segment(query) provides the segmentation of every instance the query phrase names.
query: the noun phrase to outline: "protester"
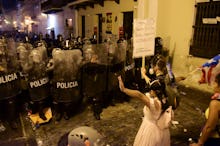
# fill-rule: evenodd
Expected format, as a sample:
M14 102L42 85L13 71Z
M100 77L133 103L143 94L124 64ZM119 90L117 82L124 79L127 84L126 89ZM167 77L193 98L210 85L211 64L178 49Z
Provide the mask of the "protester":
M145 79L146 83L147 85L148 83L148 87L156 80L158 80L160 82L163 92L165 93L166 84L165 83L165 79L167 72L166 66L166 62L165 58L161 55L156 55L152 60L151 65L151 69L150 67L149 71L151 75L151 77L148 77L146 71L146 69L142 67L141 70L141 74L144 79Z
M214 83L213 81L213 86L214 94L211 98L211 100L209 104L208 111L207 109L208 114L206 122L204 127L203 128L197 143L193 143L189 145L192 146L219 146L220 144L220 138L218 126L218 122L220 114L220 74L218 74L215 78Z
M170 105L171 105L173 109L176 109L179 105L180 101L180 97L178 89L178 85L177 83L183 80L185 80L185 77L181 76L177 77L175 77L173 72L172 71L170 64L167 62L166 61L165 57L161 55L156 55L152 58L151 63L151 68L149 69L149 73L147 73L145 68L141 68L141 74L143 78L144 78L147 85L145 86L148 87L149 87L151 83L157 80L159 81L162 87L162 91L163 89L166 97L167 97L169 104ZM146 89L147 92L150 89Z
M137 98L143 101L145 105L143 110L144 114L144 117L141 125L137 134L134 142L134 146L147 146L145 145L154 146L170 146L170 137L169 126L171 121L172 113L172 107L167 104L167 101L163 91L160 83L157 81L151 84L151 88L150 92L146 95L137 90L135 90L129 89L125 87L123 82L121 76L118 77L120 90L129 96L136 98Z

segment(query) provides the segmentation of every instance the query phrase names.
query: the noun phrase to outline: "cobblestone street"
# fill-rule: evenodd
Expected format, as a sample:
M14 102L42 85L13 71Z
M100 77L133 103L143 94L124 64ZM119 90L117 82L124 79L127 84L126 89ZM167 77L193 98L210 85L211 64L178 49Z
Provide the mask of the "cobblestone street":
M140 101L132 98L129 102L118 103L114 106L110 106L104 109L101 115L101 120L97 120L93 117L93 113L90 106L84 106L87 108L83 108L71 118L67 120L62 119L59 123L55 123L53 120L49 123L42 125L38 128L34 130L33 129L30 122L26 116L20 116L20 128L14 132L10 128L6 126L6 131L2 132L0 138L1 138L0 145L7 145L15 143L16 146L24 145L24 141L28 145L35 146L33 145L50 146L56 146L63 135L68 132L77 127L86 125L94 128L100 132L104 136L106 143L112 146L132 146L134 139L140 125L143 114L142 109L144 105ZM188 138L197 138L204 122L204 115L203 113L207 107L209 102L210 93L183 86L180 86L181 98L180 106L175 110L175 121L177 121L177 124L171 126L171 138L172 146L188 146ZM20 141L20 145L18 144Z

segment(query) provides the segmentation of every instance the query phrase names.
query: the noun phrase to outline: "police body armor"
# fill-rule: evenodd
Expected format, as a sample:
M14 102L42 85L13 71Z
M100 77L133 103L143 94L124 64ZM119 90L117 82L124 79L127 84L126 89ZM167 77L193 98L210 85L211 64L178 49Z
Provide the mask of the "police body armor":
M66 50L54 49L52 54L54 63L53 73L52 84L53 85L52 90L52 94L55 102L59 102L63 103L70 102L77 104L82 100L81 91L81 80L80 67L82 58L82 54L80 50L77 49L73 50Z
M5 42L2 40L0 40L0 94L1 92L0 100L9 99L10 97L14 97L18 95L20 92L20 80L19 82L20 77L18 72L19 70L19 65L16 52L15 42L11 39L10 39Z
M50 94L50 90L49 79L48 74L46 70L46 62L43 58L45 53L40 49L38 48L34 48L30 53L28 61L30 61L25 65L26 67L26 69L25 69L28 74L27 80L28 79L29 94L32 101L41 101L47 98Z

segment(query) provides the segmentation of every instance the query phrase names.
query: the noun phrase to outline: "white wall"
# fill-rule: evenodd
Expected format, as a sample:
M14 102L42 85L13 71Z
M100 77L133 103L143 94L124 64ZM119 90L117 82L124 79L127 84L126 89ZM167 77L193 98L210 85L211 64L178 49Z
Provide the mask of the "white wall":
M75 18L74 13L74 11L68 8L69 7L65 7L62 9L64 9L63 11L56 13L52 14L48 14L47 25L48 28L54 28L55 32L55 39L57 35L60 34L64 36L64 38L68 38L69 37L69 33L66 27L66 19L72 19L73 21L73 28L75 24L74 20L75 22L74 16ZM74 33L74 29L70 30Z
M193 29L192 28L194 17L194 0L186 0L182 1L178 0L170 0L162 1L164 0L159 0L158 16L157 35L162 37L164 40L164 46L171 51L170 52L174 51L174 58L173 69L176 70L181 70L184 74L188 71L185 68L186 64L182 64L186 60L188 55L189 55L189 49L190 41L192 37L192 33ZM182 65L179 65L180 62Z
M194 86L206 90L210 90L211 87L205 84L199 86L198 81L201 75L201 71L197 71L191 75L188 74L190 73L207 61L207 59L189 56L190 44L193 34L193 29L192 27L194 23L195 9L195 0L183 0L185 1L177 0L158 0L158 8L157 35L162 37L164 41L164 45L170 52L170 54L174 53L173 60L173 70L177 76L183 75L185 76L189 75L187 79L182 82L190 86Z
M37 18L38 22L37 26L38 24L38 29L36 33L41 33L45 36L46 33L48 33L47 30L47 26L48 28L47 23L48 15L41 13L43 14L39 14Z
M192 27L194 23L195 7L195 0L158 0L158 9L157 28L156 32L157 36L163 37L164 45L170 52L170 54L174 53L173 60L173 70L176 76L187 75L198 67L202 65L207 59L200 58L196 57L191 57L189 54L190 42L192 38L193 34L193 29ZM96 4L94 8L86 7L86 9L80 9L78 13L79 19L79 34L81 34L81 26L80 21L82 15L89 17L88 14L91 16L100 13L102 13L104 17L110 11L113 15L113 21L115 16L119 17L117 23L113 23L113 34L118 34L118 27L122 25L123 17L121 12L130 11L134 11L134 18L138 17L137 16L137 2L134 2L134 0L120 0L120 6L113 1L105 1L104 8ZM199 85L198 81L200 77L201 73L200 71L194 73L186 79L183 83L190 86L194 86L198 88L201 88L205 90L210 90L210 87L207 85ZM87 27L91 27L96 23L93 21L86 21ZM147 0L145 8L146 17L147 16L148 10L148 4L149 0ZM105 24L103 24L103 33L105 30ZM89 33L86 35L90 35Z
M118 4L113 1L104 1L104 7L100 6L99 4L95 4L93 9L92 7L87 6L86 9L79 9L78 13L78 17L79 25L78 24L79 29L78 30L80 35L82 34L81 29L82 31L81 24L81 17L84 16L85 16L86 29L85 28L86 33L86 37L91 37L93 34L93 30L94 26L97 26L97 22L93 20L97 20L96 14L102 14L102 16L106 19L106 13L112 13L112 33L118 36L118 31L120 26L123 26L123 17L122 12L133 11L134 11L134 18L136 14L136 10L135 8L137 4L138 3L133 1L135 0L120 0L120 4ZM106 26L106 21L105 21L102 25L103 29L102 28L103 34L103 36L105 36ZM115 19L117 16L117 21L115 21Z
M65 20L68 19L72 19L73 27L72 29L66 28L65 24L64 25L64 34L65 38L68 38L70 34L71 33L75 33L75 30L73 29L75 26L75 18L74 11L71 9L67 7L64 7L64 24L65 22Z

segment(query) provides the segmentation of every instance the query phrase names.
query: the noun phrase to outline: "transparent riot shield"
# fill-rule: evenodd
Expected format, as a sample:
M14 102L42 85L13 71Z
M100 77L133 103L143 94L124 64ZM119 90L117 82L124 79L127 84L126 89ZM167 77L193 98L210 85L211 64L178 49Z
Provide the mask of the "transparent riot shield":
M132 56L133 56L133 45L130 39L127 44L126 54L125 69L124 68L125 72L125 82L124 82L126 86L130 88L134 88L135 84L134 85L135 81L135 65L134 60Z
M85 45L84 48L84 60L86 60L82 68L83 72L83 93L87 96L85 97L93 98L100 101L101 100L103 100L103 94L106 90L107 86L107 74L108 56L106 48L105 50L102 43L98 45L93 45L85 49Z
M106 46L108 51L108 55L109 61L108 70L107 75L108 73L108 78L107 82L108 82L107 86L108 86L107 90L108 94L108 102L111 104L116 98L121 100L121 98L119 94L118 77L119 75L124 76L125 59L126 57L127 42L124 40L117 43L116 39L112 39L114 40L110 40L111 43L108 43L104 46Z
M52 82L53 86L52 91L52 95L55 101L58 102L66 103L68 102L72 103L76 105L81 101L81 85L80 81L81 81L80 67L82 59L82 55L81 51L77 49L73 50L68 50L54 49L52 53L53 61L53 65L52 69L53 75Z
M17 46L17 53L19 64L19 69L20 67L19 71L20 75L21 79L20 77L21 89L23 90L27 90L28 88L28 83L26 79L27 79L28 73L26 72L28 69L29 56L30 52L31 52L30 47L32 48L32 46L29 46L29 47L24 43L18 43Z
M83 53L83 57L84 63L89 63L94 55L95 51L94 53L94 45L92 45L90 41L86 40L84 45L83 46L83 50L82 48Z
M117 44L115 51L114 57L113 61L111 65L110 74L113 75L114 80L113 85L114 86L118 87L118 81L117 76L122 75L120 76L124 76L125 70L124 70L126 62L126 55L127 45L127 41L125 40L121 40L123 41L118 41Z
M18 55L19 65L21 73L24 73L25 67L25 66L28 62L28 60L29 62L28 57L30 53L30 49L29 51L27 47L24 43L19 43L17 47L17 51L16 49Z
M14 97L20 93L20 86L19 75L18 70L19 72L19 67L15 43L13 39L7 39L6 41L2 40L0 40L0 94L1 92L0 100L2 99L6 99L12 97Z
M3 73L7 72L7 47L5 43L4 44L3 40L0 40L0 70L2 75Z
M43 58L43 54L40 49L34 48L36 49L31 50L29 55L28 57L28 61L25 65L25 72L27 72L28 76L27 75L29 90L29 94L32 101L41 101L49 97L50 92L49 79L48 74L46 68L47 63Z
M38 45L39 46L35 49L38 49L42 54L42 59L46 61L47 59L48 61L48 57L46 45L45 46L44 42L39 42Z

